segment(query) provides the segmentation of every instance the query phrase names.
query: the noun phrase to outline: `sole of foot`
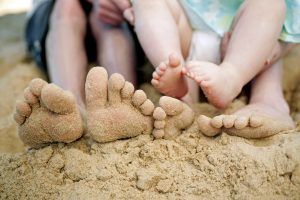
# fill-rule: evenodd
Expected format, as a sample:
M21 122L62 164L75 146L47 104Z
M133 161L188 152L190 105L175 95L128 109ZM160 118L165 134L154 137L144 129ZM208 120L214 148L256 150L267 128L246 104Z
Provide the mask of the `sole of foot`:
M33 79L24 91L24 100L20 101L16 103L16 111L14 115L14 120L19 124L18 131L19 135L22 141L27 145L34 148L38 148L53 142L62 142L69 143L81 137L83 133L83 124L75 98L70 92L64 90L53 84L49 84L41 79Z
M87 132L93 139L101 143L113 141L118 139L134 137L141 134L151 134L153 127L153 118L152 116L154 108L154 104L150 101L142 90L136 90L135 92L133 85L129 82L125 81L124 77L119 74L114 74L108 79L107 71L101 67L94 67L88 73L85 87L87 112Z
M187 94L188 89L187 88L187 84L185 78L182 73L182 64L179 57L175 54L171 54L169 57L169 60L160 64L153 73L151 82L154 87L159 91L164 94L175 98L180 98Z
M283 113L273 108L266 105L260 104L251 104L242 108L238 111L232 115L220 115L215 117L211 119L207 117L203 116L198 118L198 126L200 131L204 134L208 136L214 136L218 134L223 131L229 134L246 138L262 138L274 135L283 132L295 129L295 125L288 113Z
M183 102L173 98L165 96L164 96L160 98L159 103L159 107L155 108L154 113L153 111L154 125L153 136L156 138L173 139L182 133L182 130L186 129L188 127L193 123L194 119L194 113L192 109L184 103Z

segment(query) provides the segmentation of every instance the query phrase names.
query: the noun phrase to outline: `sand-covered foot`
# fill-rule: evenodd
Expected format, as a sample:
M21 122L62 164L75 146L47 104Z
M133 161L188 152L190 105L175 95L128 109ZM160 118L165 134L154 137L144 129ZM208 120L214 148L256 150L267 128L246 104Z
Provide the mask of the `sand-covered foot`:
M179 98L183 97L187 92L187 84L185 78L182 73L182 64L179 57L175 54L171 54L169 57L169 60L160 64L153 73L151 82L154 87L159 91L164 94L172 97Z
M141 90L134 91L133 85L125 80L120 74L112 74L108 81L107 71L101 67L94 67L88 73L85 87L86 93L87 115L87 129L88 133L92 138L101 143L117 140L117 139L134 137L141 134L151 134L153 127L153 117L152 117L154 106L152 102L147 97L145 93Z
M194 119L194 113L192 109L184 103L181 101L170 97L164 96L162 97L161 97L159 101L159 105L160 107L155 108L153 115L154 120L154 127L153 134L155 138L160 138L171 139L181 134L182 131L191 125Z
M222 122L219 126L219 124L212 124L212 119L204 115L200 115L196 120L197 124L198 127L200 132L205 135L210 137L215 136L221 133L222 129L221 129L223 125Z
M17 102L14 117L15 121L19 124L18 132L21 139L25 144L35 148L40 147L52 142L62 142L69 143L81 137L83 133L83 125L79 110L74 97L70 92L63 90L54 84L50 84L40 79L34 79L24 91L24 100Z
M291 130L295 128L295 125L293 121L288 112L282 112L266 104L254 103L256 104L250 104L242 108L236 112L232 115L224 115L212 119L214 125L222 126L223 131L229 134L243 137L248 138L261 138L270 136L285 131Z
M232 67L228 67L221 65L223 66L219 66L213 63L207 62L191 61L186 64L185 68L181 71L188 77L192 79L200 86L208 100L212 104L216 107L220 108L224 108L240 93L243 86L239 77L232 69Z

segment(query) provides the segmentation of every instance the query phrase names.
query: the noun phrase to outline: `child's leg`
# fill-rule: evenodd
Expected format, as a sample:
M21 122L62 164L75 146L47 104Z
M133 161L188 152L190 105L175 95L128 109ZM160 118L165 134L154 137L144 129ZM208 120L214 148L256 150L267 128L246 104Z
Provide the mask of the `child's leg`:
M265 0L267 1L261 1L247 0L243 5L239 14L238 20L236 20L224 59L220 66L204 62L191 63L187 65L188 71L188 75L195 80L201 87L211 103L218 107L225 107L238 95L244 85L264 69L264 64L268 58L279 36L285 16L285 3L283 0L275 1ZM225 86L227 89L223 90Z
M187 92L187 87L186 82L181 73L181 63L188 54L190 39L191 41L192 32L184 13L178 2L173 0L156 0L152 1L146 0L136 0L133 5L135 16L135 29L141 44L152 64L158 68L153 75L152 83L162 93L175 97L183 97Z

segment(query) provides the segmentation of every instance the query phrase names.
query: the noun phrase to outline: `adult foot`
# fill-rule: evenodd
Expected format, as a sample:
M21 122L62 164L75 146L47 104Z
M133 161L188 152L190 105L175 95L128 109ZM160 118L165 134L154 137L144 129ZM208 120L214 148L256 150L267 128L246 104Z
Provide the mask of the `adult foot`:
M14 117L15 121L19 124L18 132L21 139L25 144L35 148L40 147L52 142L62 142L69 143L81 137L83 133L83 123L74 96L69 92L63 90L54 84L50 84L40 79L34 79L24 91L24 100L17 102Z
M153 104L147 97L145 93L141 90L134 91L134 88L132 84L124 80L123 76L116 74L111 75L110 79L108 81L108 75L106 70L101 67L94 67L88 73L85 87L86 95L87 117L87 131L91 136L94 139L99 142L107 142L117 140L117 139L134 137L141 134L151 134L153 127L153 120L152 115L154 108Z
M204 126L208 130L216 130L211 132L203 130L204 135L213 136L221 132L221 130L229 134L243 137L248 138L261 138L270 136L285 131L291 130L295 128L294 122L287 111L282 111L263 103L252 103L242 108L236 112L232 115L223 115L217 116L211 119L207 117L207 123L202 125L202 130Z
M234 71L231 67L226 64L219 66L213 63L207 62L191 61L186 64L186 66L182 71L185 75L192 79L200 86L204 93L210 103L216 107L220 108L224 108L240 93L243 86L238 75Z
M154 125L155 129L153 130L153 134L155 138L162 138L169 139L174 138L179 135L181 134L182 130L187 128L187 127L191 125L194 119L194 114L193 110L184 103L176 99L170 97L164 96L160 98L159 103L160 107L155 108L153 115L154 120Z
M153 73L151 82L154 87L163 94L177 98L180 98L187 94L188 89L187 88L187 84L185 78L182 74L182 67L180 59L177 55L173 54L171 54L168 61L160 64Z

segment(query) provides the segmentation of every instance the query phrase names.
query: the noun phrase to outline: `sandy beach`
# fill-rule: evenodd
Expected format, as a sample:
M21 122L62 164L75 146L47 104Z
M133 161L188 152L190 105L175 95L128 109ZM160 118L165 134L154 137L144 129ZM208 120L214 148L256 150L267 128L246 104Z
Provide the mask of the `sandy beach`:
M45 76L26 55L23 37L23 31L25 20L25 13L18 14L4 14L0 18L0 133L0 199L300 199L300 46L296 47L284 60L284 71L283 84L285 97L291 107L291 114L297 126L295 130L284 132L268 138L257 140L231 136L224 132L216 137L207 137L197 131L195 123L174 140L155 139L150 135L142 135L129 139L125 139L102 144L92 140L87 136L69 144L57 143L38 149L28 149L17 136L17 126L12 117L15 107L15 103L31 79L38 77L45 78ZM222 113L205 102L193 106L196 115L202 114L211 116ZM222 112L229 113L244 105L244 99L242 98L233 103L229 108ZM153 101L157 103L158 96L149 85L142 86Z

